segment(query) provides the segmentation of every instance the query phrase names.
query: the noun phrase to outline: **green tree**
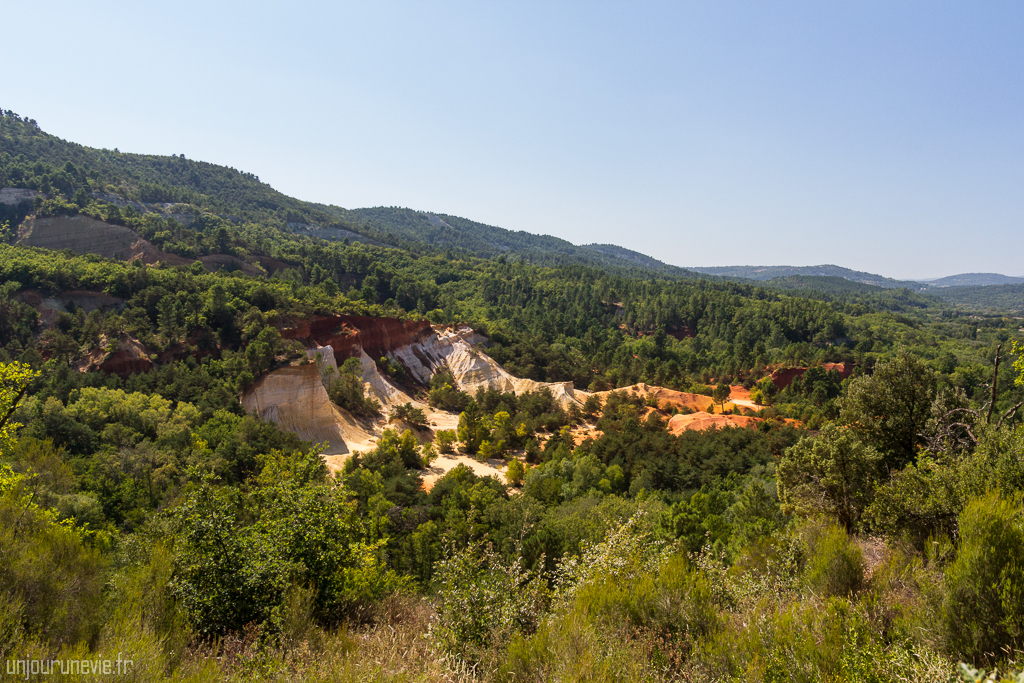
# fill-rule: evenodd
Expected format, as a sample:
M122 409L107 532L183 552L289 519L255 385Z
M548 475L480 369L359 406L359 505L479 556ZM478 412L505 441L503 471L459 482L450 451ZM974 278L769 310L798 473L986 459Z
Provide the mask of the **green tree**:
M760 405L769 406L773 404L778 393L778 389L770 377L766 377L757 382L755 390L751 394L752 399ZM756 392L757 398L754 398Z
M505 477L508 484L515 487L519 487L522 485L525 474L525 469L521 461L517 458L513 458L509 463L506 469Z
M365 395L362 378L362 367L359 358L349 358L338 368L338 372L334 374L332 366L326 380L328 395L335 404L356 415L370 416L379 414L382 406L375 398Z
M720 405L724 411L724 405L728 400L730 396L731 390L728 383L720 382L715 387L712 392L711 396L714 402Z
M784 452L776 472L779 496L784 512L805 515L824 513L834 515L848 532L855 529L865 508L871 501L874 486L879 473L880 454L872 447L864 444L847 428L828 424L817 437L805 437Z
M426 416L422 409L415 407L409 402L396 406L392 409L390 417L393 420L402 420L419 429L424 429L428 427L428 424Z
M440 430L435 433L435 443L440 454L449 454L453 452L453 445L456 440L456 434L454 430Z
M915 457L918 447L925 444L924 434L935 394L936 380L930 368L905 350L900 350L895 359L877 366L873 374L855 379L849 386L846 396L840 399L841 420L852 428L864 442L876 448L883 456L883 466L891 470L901 468Z
M193 627L201 634L214 635L239 630L253 622L271 634L279 630L288 594L307 585L312 591L313 614L323 625L334 625L344 618L363 619L369 605L383 594L403 587L406 583L385 565L383 551L387 537L371 541L369 531L341 481L328 479L321 456L315 451L287 455L276 451L262 458L263 470L247 490L215 486L205 479L171 514L176 531L175 568L172 589Z
M474 400L460 415L457 430L457 435L466 452L475 455L486 435L486 430L481 423L480 409Z
M15 431L23 425L11 420L19 403L25 395L31 382L39 376L39 372L33 370L28 366L15 361L11 363L0 363L0 454L4 454L12 444Z

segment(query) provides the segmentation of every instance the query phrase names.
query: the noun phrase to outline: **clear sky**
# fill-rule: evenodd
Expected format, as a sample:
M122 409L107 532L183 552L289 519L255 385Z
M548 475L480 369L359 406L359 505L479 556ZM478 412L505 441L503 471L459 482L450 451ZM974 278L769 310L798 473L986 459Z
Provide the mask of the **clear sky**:
M835 264L899 278L937 277L966 271L1024 275L1024 2L668 2L532 1L267 3L263 2L56 2L33 0L3 7L5 67L0 78L0 106L37 120L45 131L82 144L143 153L180 154L249 171L288 195L350 208L390 205L447 213L515 230L556 235L577 243L615 243L681 266Z

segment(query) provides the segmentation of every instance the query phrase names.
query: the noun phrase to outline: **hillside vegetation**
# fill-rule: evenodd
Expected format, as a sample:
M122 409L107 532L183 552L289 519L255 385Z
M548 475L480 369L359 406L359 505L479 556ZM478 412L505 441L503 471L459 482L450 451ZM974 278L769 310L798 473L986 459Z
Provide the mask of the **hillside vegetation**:
M690 276L615 247L586 247L405 209L347 211L286 198L246 173L190 160L88 149L48 135L8 111L0 120L0 186L40 192L28 201L1 205L7 234L0 253L0 654L5 661L130 659L131 668L110 680L944 681L1011 678L1024 653L1024 441L1020 321L1001 310L969 311L912 291L802 275L761 284ZM244 410L240 398L265 379L302 372L327 393L339 414L379 436L330 473L318 445ZM432 329L488 341L463 351L467 365L488 355L516 378L572 383L575 400L559 400L549 389L465 391L467 371L404 353L409 343L381 330ZM20 228L47 217L82 216L121 227L182 262L106 259L89 251L88 234L61 252L15 244ZM695 410L671 392L704 395L704 410L758 414L751 427L671 430L672 419ZM504 478L482 476L465 464L430 475L439 457L495 462ZM413 400L383 405L366 386L367 377L385 380ZM338 354L336 370L324 371L326 346L310 345L318 324ZM354 353L344 316L359 317L364 357ZM728 402L730 386L749 389L754 408ZM356 237L320 240L308 226L351 232ZM643 382L646 393L614 391Z
M700 272L725 277L750 279L760 281L798 276L841 278L854 282L888 288L906 288L914 291L927 289L928 285L913 281L900 281L869 273L853 270L830 264L815 266L740 266L702 267L692 269Z

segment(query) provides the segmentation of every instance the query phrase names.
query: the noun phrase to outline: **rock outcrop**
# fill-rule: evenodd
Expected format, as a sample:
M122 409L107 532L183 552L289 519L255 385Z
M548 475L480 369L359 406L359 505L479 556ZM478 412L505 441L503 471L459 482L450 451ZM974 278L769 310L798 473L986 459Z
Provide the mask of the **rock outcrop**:
M356 450L368 450L374 447L375 434L350 414L331 403L316 364L311 363L276 370L260 378L240 399L247 412L257 415L264 420L274 422L283 429L294 433L304 440L329 444L324 454L328 456L343 455Z
M612 391L623 392L645 399L653 399L657 401L660 408L664 409L675 408L687 408L698 411L706 411L714 402L711 397L692 393L675 391L663 387L648 385L644 383L640 383L610 391L595 392L597 396L604 400Z
M380 358L388 358L401 365L418 384L426 386L434 374L442 368L450 370L459 388L472 394L481 388L520 393L548 388L563 405L578 403L572 383L543 383L514 377L474 345L487 340L467 326L433 327L428 322L356 316L324 316L297 322L281 331L283 337L301 340L311 349L331 346L335 359L360 358L364 368L364 381L374 386L382 403L392 404L391 393L398 390L372 366ZM403 393L402 401L409 400L407 394Z
M82 215L26 219L18 229L16 244L57 250L68 249L78 254L92 253L108 258L128 261L138 258L147 264L162 261L171 265L183 265L191 263L190 259L162 252L129 228L110 224Z
M77 367L79 372L99 371L108 374L114 374L124 377L134 373L140 373L149 371L154 367L149 350L139 341L126 335L112 341L104 335L100 338L100 345L91 353L80 361Z
M374 397L387 409L407 403L419 403L395 386L380 373L376 364L365 352L360 351L361 376L363 381L364 393ZM333 347L329 345L310 348L306 350L307 356L314 360L320 368L321 376L325 386L329 386L333 376L337 376L338 366Z
M232 271L240 271L246 275L256 277L266 276L266 273L262 269L243 260L235 256L222 254L215 254L211 255L203 256L198 259L209 273L221 270Z
M2 188L0 191L0 204L11 206L15 206L24 202L30 202L41 193L37 191L28 189L16 188Z
M780 390L789 386L797 377L801 377L809 369L806 367L791 367L775 369L771 374L770 377L774 385ZM835 370L839 375L841 379L845 379L851 376L854 369L854 365L849 363L826 363L821 366L825 371Z

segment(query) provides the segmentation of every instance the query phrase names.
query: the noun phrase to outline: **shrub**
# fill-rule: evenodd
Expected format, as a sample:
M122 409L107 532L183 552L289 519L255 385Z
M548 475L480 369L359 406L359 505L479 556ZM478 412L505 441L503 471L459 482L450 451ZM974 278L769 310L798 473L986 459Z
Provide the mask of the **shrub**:
M525 473L525 469L521 461L517 458L513 458L507 467L505 475L507 483L512 486L518 487L522 485Z
M860 588L863 582L864 563L861 551L841 526L826 522L812 525L805 532L808 545L808 557L804 577L805 583L818 597L849 596Z
M547 592L546 585L538 575L525 569L518 557L507 564L488 543L475 542L458 551L450 550L435 567L438 588L437 625L430 634L444 650L466 660L479 660L487 650L505 645L515 634L532 632L546 600Z
M446 454L450 454L454 452L454 448L453 447L456 440L456 434L454 430L440 430L435 433L435 444L439 453Z
M610 629L630 627L635 631L648 630L663 636L691 639L701 639L716 631L720 625L711 590L705 578L691 567L683 554L675 554L667 559L656 571L648 571L635 578L627 580L610 575L601 580L591 582L577 594L574 607L601 621Z
M0 559L0 632L0 648L14 643L20 633L41 638L53 645L70 645L93 639L97 636L104 563L98 551L84 544L86 534L67 523L58 522L56 512L41 508L33 502L29 478L15 473L6 465L0 465Z
M970 501L960 516L960 542L956 559L946 572L944 583L946 593L942 608L942 617L951 653L977 662L994 660L998 654L1024 648L1024 519L1021 494L1006 498L992 493Z

